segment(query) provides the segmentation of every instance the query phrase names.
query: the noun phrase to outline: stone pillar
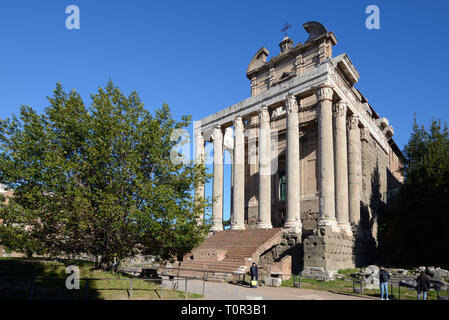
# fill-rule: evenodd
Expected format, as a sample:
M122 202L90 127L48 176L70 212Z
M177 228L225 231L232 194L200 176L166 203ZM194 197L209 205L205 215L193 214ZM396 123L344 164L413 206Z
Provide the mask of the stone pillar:
M245 185L244 187L245 179L245 155L244 132L242 117L237 117L234 121L234 141L233 172L233 219L231 227L232 230L245 230L244 218Z
M361 153L360 130L358 126L359 120L357 116L353 115L348 119L348 174L349 196L349 222L352 224L358 224L360 220L360 199L361 177Z
M259 113L259 186L258 217L257 228L262 229L272 229L271 218L271 144L270 115L267 107L263 106Z
M212 218L212 222L211 231L223 231L223 134L220 126L218 124L214 129L211 137L213 141L214 153L213 176L213 195Z
M205 145L204 139L201 133L202 132L197 132L195 136L196 150L195 156L196 164L201 164L205 165L205 152L204 143ZM199 183L196 188L195 193L195 198L199 200L200 199L204 198L205 189L204 184L205 183ZM202 216L197 218L198 223L200 224L204 222L204 212L203 210L202 215Z
M284 228L293 233L302 233L302 225L300 215L300 160L299 137L298 112L298 105L295 96L289 95L286 100L287 120L287 146L286 150L287 154L287 176L286 174L287 182L287 218L285 222Z
M351 232L349 221L349 215L348 182L347 144L346 123L347 103L340 101L334 106L335 132L335 178L335 201L336 215L338 226L340 229L349 233Z
M335 207L334 168L333 136L332 107L333 89L328 86L322 86L317 89L316 93L318 104L318 144L319 178L319 217L318 226L330 226L337 231L337 223L335 217Z

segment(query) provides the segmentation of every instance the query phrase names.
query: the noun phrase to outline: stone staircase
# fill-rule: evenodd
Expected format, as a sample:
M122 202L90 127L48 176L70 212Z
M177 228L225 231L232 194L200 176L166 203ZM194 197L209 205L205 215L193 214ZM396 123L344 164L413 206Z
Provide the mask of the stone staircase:
M185 255L179 266L179 270L172 270L172 272L163 271L166 274L175 274L181 276L203 278L203 271L209 271L207 274L208 281L217 278L222 280L228 277L232 277L232 273L237 271L244 272L248 271L250 266L253 261L257 263L260 255L267 250L278 244L282 241L283 237L281 227L274 229L236 230L228 230L217 232L207 238L200 246L196 248L190 253Z

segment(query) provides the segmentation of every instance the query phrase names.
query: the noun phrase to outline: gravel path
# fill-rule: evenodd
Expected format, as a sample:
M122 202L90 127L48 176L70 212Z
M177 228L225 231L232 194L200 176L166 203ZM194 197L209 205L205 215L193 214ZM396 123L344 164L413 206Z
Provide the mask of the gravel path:
M359 297L316 290L298 288L280 287L276 288L272 287L266 287L250 288L246 286L224 283L210 282L205 281L205 299L218 300L372 300L369 298ZM188 280L187 291L193 293L203 294L203 281L199 280ZM184 291L185 280L163 280L163 286L172 290L174 285L177 290Z

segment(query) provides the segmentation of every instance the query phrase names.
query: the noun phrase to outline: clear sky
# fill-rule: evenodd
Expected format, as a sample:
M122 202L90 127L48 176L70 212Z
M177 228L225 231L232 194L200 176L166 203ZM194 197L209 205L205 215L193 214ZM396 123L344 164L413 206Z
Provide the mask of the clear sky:
M47 98L59 80L66 90L76 89L88 104L92 93L112 79L125 93L136 90L150 111L160 107L164 101L169 104L175 117L179 119L182 114L191 114L195 121L250 96L250 84L245 74L249 61L257 50L265 45L273 57L279 53L278 43L284 38L280 30L286 22L290 23L289 35L295 43L306 41L307 34L301 25L308 21L318 21L335 34L338 42L334 49L334 56L346 52L361 75L357 88L363 93L380 116L388 118L395 131L394 139L402 149L409 138L414 112L419 122L427 125L433 117L449 121L449 45L448 41L449 19L449 0L412 1L394 0L295 1L211 0L169 1L55 0L30 1L17 0L0 2L0 118L5 118L19 111L20 104L28 105L40 111L47 106ZM365 27L366 7L372 4L380 8L380 30L369 30ZM80 30L66 29L66 6L74 4L80 8ZM229 217L229 192L225 191L225 218ZM224 188L229 189L230 178L226 178ZM229 177L229 167L224 171Z

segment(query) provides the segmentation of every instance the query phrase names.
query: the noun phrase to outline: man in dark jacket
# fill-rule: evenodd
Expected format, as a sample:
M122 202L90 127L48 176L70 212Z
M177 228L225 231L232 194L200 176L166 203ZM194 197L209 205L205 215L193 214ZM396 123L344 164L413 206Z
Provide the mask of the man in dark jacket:
M384 300L384 293L386 297L386 300L390 300L388 298L388 282L390 278L390 276L389 272L385 270L383 266L381 266L380 269L379 274L379 278L381 294L381 300Z
M253 261L251 268L250 266L251 282L251 287L253 287L252 282L253 280L258 281L258 271L257 264L254 262ZM254 286L254 287L258 287L256 286L258 285Z
M427 292L430 288L430 282L428 276L424 273L426 272L421 272L417 279L416 278L417 286L416 288L418 293L417 295L417 299L420 300L421 292L423 292L423 300L427 300Z

